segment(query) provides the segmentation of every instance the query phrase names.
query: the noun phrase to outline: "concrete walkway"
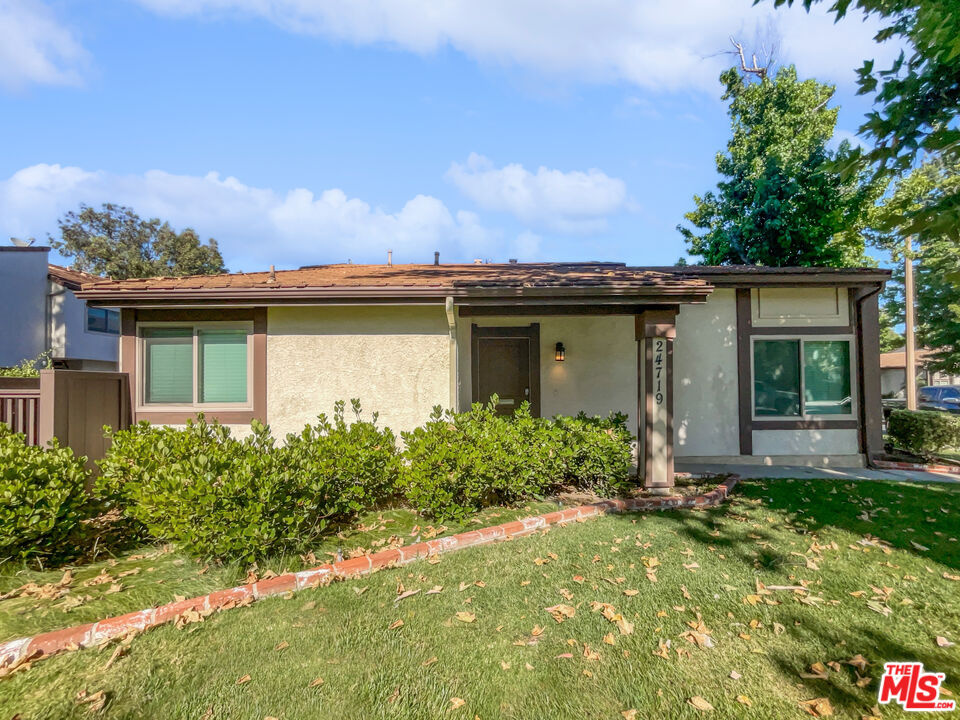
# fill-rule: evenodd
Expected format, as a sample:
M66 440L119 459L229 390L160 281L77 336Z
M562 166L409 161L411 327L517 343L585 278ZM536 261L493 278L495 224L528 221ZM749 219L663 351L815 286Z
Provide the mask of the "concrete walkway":
M960 483L960 476L921 471L885 469L793 466L782 465L740 464L707 464L687 463L677 460L675 468L677 472L706 473L732 473L744 478L811 478L849 480L886 480L920 482Z

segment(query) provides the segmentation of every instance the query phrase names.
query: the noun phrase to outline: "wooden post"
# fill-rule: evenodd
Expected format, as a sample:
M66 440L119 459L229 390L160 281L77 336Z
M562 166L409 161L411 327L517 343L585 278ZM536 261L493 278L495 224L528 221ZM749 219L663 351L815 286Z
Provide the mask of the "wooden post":
M916 362L915 353L914 291L914 284L912 258L912 238L908 236L905 242L904 267L904 279L905 337L906 406L908 410L917 410Z
M638 461L638 474L642 475L644 487L655 493L669 494L674 485L673 430L673 345L675 334L676 309L648 310L636 316L636 336L638 343L638 438L640 450Z

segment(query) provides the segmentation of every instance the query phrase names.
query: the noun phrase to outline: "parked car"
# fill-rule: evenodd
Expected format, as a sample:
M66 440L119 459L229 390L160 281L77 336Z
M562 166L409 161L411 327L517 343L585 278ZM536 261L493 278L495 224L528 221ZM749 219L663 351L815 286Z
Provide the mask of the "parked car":
M922 410L933 410L960 414L960 386L952 385L950 386L929 386L920 388L918 392L918 408Z

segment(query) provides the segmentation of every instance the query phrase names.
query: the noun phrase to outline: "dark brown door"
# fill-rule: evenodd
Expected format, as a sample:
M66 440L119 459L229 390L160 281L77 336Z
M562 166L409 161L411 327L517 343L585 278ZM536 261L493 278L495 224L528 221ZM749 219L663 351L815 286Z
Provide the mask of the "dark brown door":
M530 372L529 357L529 340L525 338L481 338L479 342L479 396L477 400L486 403L493 394L498 395L497 413L509 415L513 413L524 400L529 400L529 376Z
M529 326L500 328L472 326L473 401L487 403L493 393L498 396L497 413L510 416L525 401L530 402L531 414L536 417L540 416L539 373L539 324L534 323Z

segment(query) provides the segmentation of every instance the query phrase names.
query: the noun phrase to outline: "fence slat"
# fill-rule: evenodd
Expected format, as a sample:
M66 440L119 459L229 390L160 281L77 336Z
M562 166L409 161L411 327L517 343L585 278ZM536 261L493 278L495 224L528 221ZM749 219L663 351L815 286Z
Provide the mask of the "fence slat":
M5 423L15 432L25 434L27 445L37 445L39 436L39 407L40 403L39 380L35 385L22 382L0 383L0 422Z

